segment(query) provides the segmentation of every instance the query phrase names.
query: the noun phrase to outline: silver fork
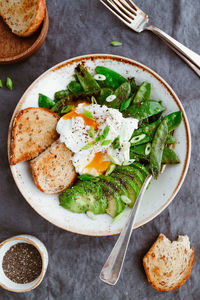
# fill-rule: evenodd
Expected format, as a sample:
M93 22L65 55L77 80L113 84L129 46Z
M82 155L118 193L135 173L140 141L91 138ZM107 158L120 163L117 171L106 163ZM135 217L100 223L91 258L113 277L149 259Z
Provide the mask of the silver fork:
M154 33L164 41L166 42L168 46L178 54L200 77L200 55L199 55L182 44L158 28L152 25L149 25L149 19L147 14L146 14L140 9L136 6L132 0L100 0L102 4L103 4L116 16L124 23L133 30L139 33L145 30L152 31Z

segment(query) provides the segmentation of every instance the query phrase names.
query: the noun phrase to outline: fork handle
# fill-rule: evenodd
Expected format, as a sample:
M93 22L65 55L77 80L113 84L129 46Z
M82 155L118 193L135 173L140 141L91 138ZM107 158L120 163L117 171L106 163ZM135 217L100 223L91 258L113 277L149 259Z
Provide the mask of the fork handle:
M117 282L119 278L127 250L134 224L137 213L138 210L142 199L148 185L152 177L153 176L149 174L144 182L136 201L128 220L119 237L105 264L101 271L100 275L100 279L106 283L111 285L115 285Z
M167 45L179 55L197 74L199 77L200 75L200 55L199 55L182 44L167 34L163 31L156 27L152 25L149 25L144 29L152 31L154 33L167 43Z

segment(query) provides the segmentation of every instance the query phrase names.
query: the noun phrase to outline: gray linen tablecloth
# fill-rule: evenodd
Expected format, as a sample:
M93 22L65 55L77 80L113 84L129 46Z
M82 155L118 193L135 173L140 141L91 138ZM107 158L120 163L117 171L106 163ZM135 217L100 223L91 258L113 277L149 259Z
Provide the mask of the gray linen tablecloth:
M25 294L16 294L0 289L0 300L19 300L23 299L46 300L93 300L182 299L187 300L200 298L200 190L199 186L200 168L199 164L200 140L199 136L200 128L200 80L192 70L158 38L149 32L137 34L132 31L106 10L98 0L49 0L47 4L50 18L50 27L46 41L40 50L26 61L12 65L0 66L0 78L4 80L8 76L12 77L15 89L11 92L4 88L0 90L0 139L1 143L0 152L0 241L17 234L26 233L34 235L41 239L47 247L49 252L49 267L44 280L40 286L33 291ZM99 281L99 273L118 236L104 237L89 237L73 234L57 228L40 217L28 204L19 192L11 175L7 158L7 136L9 123L14 109L21 96L28 87L39 75L52 66L59 62L75 56L90 53L111 53L125 56L141 62L154 70L166 80L179 96L184 106L190 122L193 144L190 168L183 186L174 200L165 211L152 221L140 228L134 231L129 247L121 278L116 286L111 287ZM180 289L166 293L160 293L153 289L147 281L142 265L142 258L157 237L161 231L172 239L176 239L179 234L188 234L195 251L195 263L191 274L187 282ZM137 0L136 3L149 14L151 22L159 27L196 52L200 54L200 0L195 0ZM109 45L114 39L123 43L122 47L114 48Z

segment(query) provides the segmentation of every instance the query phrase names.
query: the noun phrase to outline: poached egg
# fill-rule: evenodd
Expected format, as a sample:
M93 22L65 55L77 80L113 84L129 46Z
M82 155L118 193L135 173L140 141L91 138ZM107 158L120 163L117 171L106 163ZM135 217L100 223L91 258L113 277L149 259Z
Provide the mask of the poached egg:
M119 110L96 104L91 104L81 103L73 110L62 117L58 122L57 127L57 131L60 135L60 141L62 142L74 153L71 159L77 173L82 174L86 173L91 175L98 176L106 172L112 162L118 165L126 165L131 163L130 156L130 142L129 142L134 130L138 128L138 120L133 118L123 118L122 114Z

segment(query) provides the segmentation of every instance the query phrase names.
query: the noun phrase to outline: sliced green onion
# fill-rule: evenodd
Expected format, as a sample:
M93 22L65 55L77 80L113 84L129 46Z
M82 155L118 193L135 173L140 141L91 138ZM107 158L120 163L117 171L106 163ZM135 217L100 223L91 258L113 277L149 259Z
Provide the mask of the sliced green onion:
M110 155L109 157L112 162L117 165L121 165L121 163L117 157L116 156L112 156Z
M127 196L123 195L122 194L121 199L124 203L129 204L132 202Z
M0 82L0 88L3 88L3 84L1 79Z
M92 95L91 100L92 104L97 104L97 101L95 97L93 96Z
M94 146L94 144L87 144L80 150L86 150Z
M12 81L8 76L6 80L6 85L9 90L12 90L13 88L13 82Z
M90 119L93 119L93 116L91 112L87 110L84 109L83 112L86 117Z
M95 134L95 131L93 127L90 127L89 132L89 136L92 138L94 138Z
M138 143L140 141L146 137L146 134L141 134L139 135L138 135L132 138L130 142L132 144Z
M106 99L107 102L111 102L115 100L116 99L116 95L112 94L113 95L108 96Z
M110 44L110 45L115 47L123 45L121 44L123 43L116 41L112 41Z
M99 142L101 139L100 135L99 137L98 135L95 139L95 142Z
M95 80L102 81L106 80L106 76L102 74L95 74L94 77Z
M101 146L105 146L109 145L112 141L113 140L104 140L101 144Z
M86 214L91 220L95 220L96 218L96 217L91 211L87 211Z
M100 140L104 140L107 136L110 130L110 128L107 124L106 127L104 129L102 134L100 138L102 139Z
M135 163L135 159L130 159L128 160L123 162L123 164L124 166L132 164L134 161Z
M145 150L145 154L146 156L150 154L151 150L151 143L148 143L146 146Z
M111 164L107 170L105 174L107 176L111 174L114 170L116 167L116 165L115 164Z
M62 114L70 112L74 106L72 105L68 105L64 107L63 108L61 111Z
M115 138L112 143L113 149L115 149L119 148L120 144L119 136Z

